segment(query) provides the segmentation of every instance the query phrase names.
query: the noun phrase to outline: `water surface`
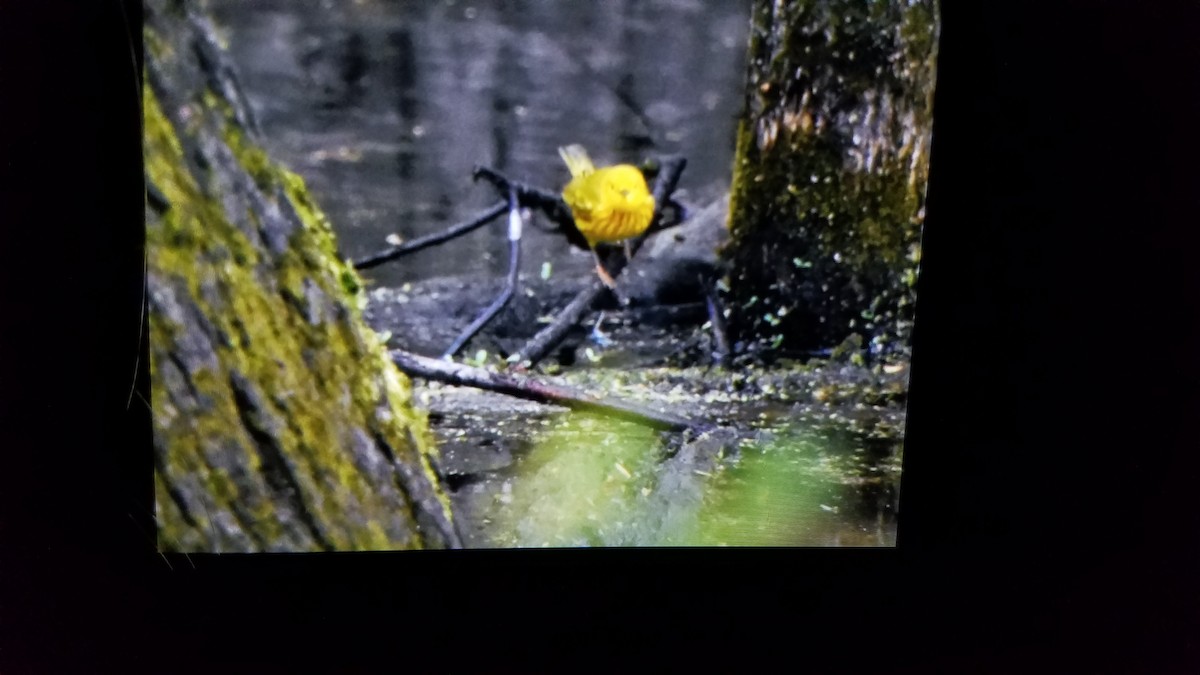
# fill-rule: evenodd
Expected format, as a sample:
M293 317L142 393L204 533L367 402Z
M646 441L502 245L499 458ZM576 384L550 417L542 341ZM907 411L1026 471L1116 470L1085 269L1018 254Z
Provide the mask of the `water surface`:
M271 153L302 175L330 217L345 256L356 258L380 248L389 233L408 239L465 220L498 197L488 187L471 185L470 172L476 164L489 165L516 178L557 190L568 178L555 149L574 141L585 145L599 161L637 161L654 154L681 153L690 161L681 187L695 199L708 198L729 182L736 116L740 108L749 15L749 1L630 0L595 3L539 2L407 2L376 0L313 3L213 0L211 6ZM503 225L499 220L492 228L370 272L371 279L391 285L423 277L481 269L502 275L507 263ZM534 275L548 259L559 271L583 273L591 267L588 254L570 251L560 238L535 231L527 234L523 272Z

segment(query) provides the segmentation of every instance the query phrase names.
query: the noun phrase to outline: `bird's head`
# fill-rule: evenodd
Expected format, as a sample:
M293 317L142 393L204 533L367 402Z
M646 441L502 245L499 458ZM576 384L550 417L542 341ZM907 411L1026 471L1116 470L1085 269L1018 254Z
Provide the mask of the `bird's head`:
M637 207L649 204L653 209L653 198L648 189L643 174L635 167L628 165L620 165L609 168L607 179L607 187L609 191L627 205Z

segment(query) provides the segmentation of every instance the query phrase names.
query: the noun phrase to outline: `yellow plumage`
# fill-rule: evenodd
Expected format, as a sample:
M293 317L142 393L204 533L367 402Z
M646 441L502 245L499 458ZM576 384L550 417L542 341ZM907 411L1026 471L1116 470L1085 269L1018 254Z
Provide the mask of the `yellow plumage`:
M625 164L596 169L584 148L576 144L559 148L559 153L573 177L563 191L563 199L570 208L577 227L595 253L594 246L599 243L621 242L640 235L649 227L655 209L655 201L640 170L633 166ZM598 272L607 285L613 286L612 280L596 256Z

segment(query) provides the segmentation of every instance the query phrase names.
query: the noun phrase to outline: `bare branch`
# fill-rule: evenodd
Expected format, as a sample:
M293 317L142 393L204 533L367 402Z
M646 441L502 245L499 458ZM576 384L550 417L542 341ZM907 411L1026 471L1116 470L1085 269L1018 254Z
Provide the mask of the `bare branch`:
M409 241L353 262L354 267L359 270L368 269L397 258L444 242L459 236L466 234L487 224L498 217L508 209L508 199L496 203L473 219L453 226L445 230Z
M679 431L690 428L705 429L712 427L709 423L693 421L671 413L657 411L628 401L598 396L563 385L549 383L518 375L498 373L457 363L430 358L400 350L391 350L390 356L398 368L410 376L491 391L541 403L561 405L576 410L585 410L646 425L660 430Z

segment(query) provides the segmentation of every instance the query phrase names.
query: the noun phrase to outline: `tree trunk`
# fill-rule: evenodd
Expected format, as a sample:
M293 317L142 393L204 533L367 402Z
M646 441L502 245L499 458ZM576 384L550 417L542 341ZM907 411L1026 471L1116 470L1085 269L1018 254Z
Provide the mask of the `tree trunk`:
M938 19L937 0L854 2L843 0L799 0L787 3L754 1L746 107L739 127L730 215L731 244L723 251L732 268L726 300L731 310L730 328L737 339L785 353L832 346L856 333L872 342L873 351L908 353L928 165Z
M189 3L147 0L145 7L144 155L147 180L147 271L156 468L156 504L162 549L229 552L387 549L459 546L448 501L434 466L435 449L424 417L412 408L410 381L393 367L382 342L363 322L364 288L351 266L337 254L333 233L299 177L272 162L259 147L255 121L218 44L212 24Z

